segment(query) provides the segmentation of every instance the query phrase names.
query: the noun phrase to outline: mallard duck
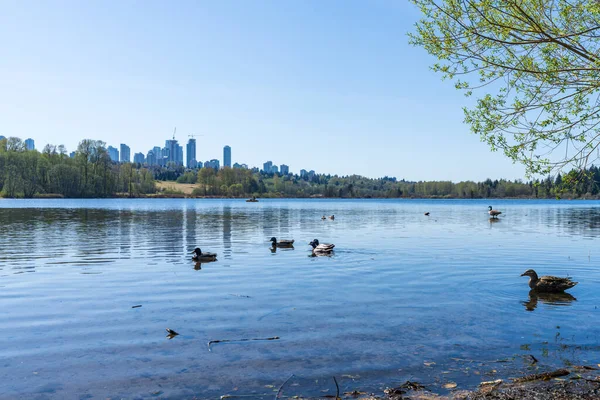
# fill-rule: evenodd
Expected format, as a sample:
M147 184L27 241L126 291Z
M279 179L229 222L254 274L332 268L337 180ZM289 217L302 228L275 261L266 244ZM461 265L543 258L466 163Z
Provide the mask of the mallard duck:
M294 242L294 240L284 240L276 241L278 240L274 237L273 237L269 240L272 242L272 246L275 247L292 247Z
M215 261L218 254L214 253L209 253L207 252L203 253L200 248L196 248L192 253L194 253L193 257L192 255L192 260L197 261Z
M311 245L313 249L313 253L324 253L322 254L331 253L336 245L332 244L320 244L318 240L319 239L315 239L308 244Z
M488 212L491 217L493 218L497 218L498 215L502 214L502 212L495 210L493 210L492 206L490 206L488 207L489 211Z
M329 216L330 221L331 220L334 220L336 218L334 217L336 216L333 215Z
M573 287L579 283L575 282L568 278L563 278L551 276L546 276L538 277L537 273L533 269L529 269L520 276L530 276L529 287L533 290L540 292L562 292Z

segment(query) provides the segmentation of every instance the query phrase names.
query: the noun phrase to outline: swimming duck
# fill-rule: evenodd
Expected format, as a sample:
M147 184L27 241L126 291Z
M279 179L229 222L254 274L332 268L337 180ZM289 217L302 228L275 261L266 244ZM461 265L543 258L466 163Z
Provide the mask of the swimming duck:
M533 269L529 269L520 276L530 276L529 287L533 290L540 292L562 292L573 287L579 283L575 282L568 278L563 278L551 276L546 276L538 277L537 273Z
M272 243L273 247L293 247L294 240L284 240L276 241L278 240L274 237L273 236L270 240Z
M430 214L430 212L425 212L424 214L425 216L429 216Z
M489 212L488 210L489 215L493 218L497 218L498 215L502 214L502 212L495 210L493 210L492 206L489 206Z
M196 248L192 253L194 253L193 257L192 255L192 260L197 261L215 261L218 254L214 253L202 252L200 248Z
M311 245L313 249L313 253L319 253L324 254L331 253L336 245L332 244L320 244L318 240L319 239L315 239L308 244Z
M334 217L336 216L333 215L329 216L330 221L331 220L334 220L336 218Z
M324 214L321 218L322 220L326 220L326 216Z

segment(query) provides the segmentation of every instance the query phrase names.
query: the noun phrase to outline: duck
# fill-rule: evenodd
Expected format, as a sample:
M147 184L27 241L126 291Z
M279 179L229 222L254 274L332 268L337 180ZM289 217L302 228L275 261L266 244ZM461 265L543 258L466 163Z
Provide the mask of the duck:
M202 252L200 248L196 248L192 253L194 253L193 257L192 255L192 260L197 261L216 261L217 253Z
M565 278L550 276L546 276L538 277L537 273L532 269L525 271L521 276L530 276L529 287L533 290L540 292L546 292L555 293L562 292L573 287L579 283L575 282L569 278Z
M498 218L496 217L503 213L499 211L493 209L492 206L490 206L488 207L489 211L488 212L491 217L494 218Z
M424 214L425 216L429 216L430 214L430 212L425 212Z
M333 244L320 244L318 240L319 239L315 239L308 244L311 245L313 249L313 253L327 254L332 252L335 245Z
M334 220L336 218L334 217L336 216L333 215L329 216L330 221L331 220Z
M321 220L326 220L326 216L324 214L321 218Z
M278 240L274 237L273 237L269 240L272 242L272 246L275 247L293 247L294 240L284 240L276 241Z

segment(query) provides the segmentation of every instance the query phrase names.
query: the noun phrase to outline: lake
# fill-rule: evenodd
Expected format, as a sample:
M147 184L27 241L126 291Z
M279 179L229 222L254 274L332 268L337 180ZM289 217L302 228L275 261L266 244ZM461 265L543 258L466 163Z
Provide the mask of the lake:
M342 393L357 390L377 393L411 379L441 394L447 382L459 389L474 389L479 382L574 364L600 363L600 269L600 207L593 201L469 200L262 200L257 203L232 200L159 199L0 200L0 327L0 398L186 398L217 399L223 395L249 395L255 399L295 396L336 395L336 381ZM569 276L580 283L563 296L529 296L528 278L519 275L531 267L541 275ZM332 257L312 257L308 242L315 238L337 245ZM218 254L218 262L195 264L189 253L196 247ZM270 237L296 240L295 248L271 250ZM504 212L496 222L489 219L487 205ZM165 328L180 333L169 340ZM321 216L333 214L336 220L321 220ZM232 340L209 345L210 340ZM530 354L540 361L533 365Z

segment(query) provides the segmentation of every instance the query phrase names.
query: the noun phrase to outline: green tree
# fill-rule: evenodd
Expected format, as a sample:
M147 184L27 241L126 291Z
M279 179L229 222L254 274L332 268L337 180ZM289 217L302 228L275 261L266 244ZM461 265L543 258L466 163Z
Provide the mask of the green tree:
M464 109L466 123L494 150L501 150L511 159L524 165L528 174L546 174L553 170L559 170L569 165L581 170L596 158L600 139L600 104L597 100L600 78L600 1L516 0L410 0L422 10L423 17L410 37L411 43L422 47L439 60L432 67L445 78L453 80L457 89L464 91L466 95L480 93L474 106Z

